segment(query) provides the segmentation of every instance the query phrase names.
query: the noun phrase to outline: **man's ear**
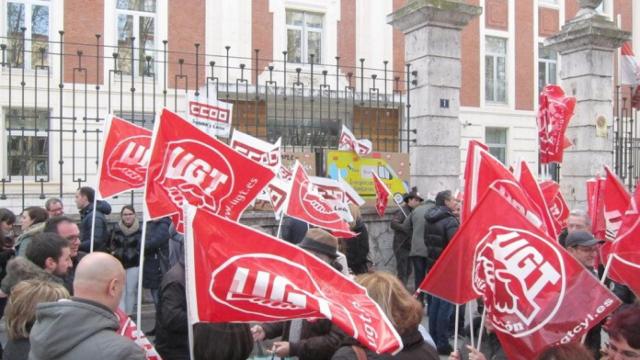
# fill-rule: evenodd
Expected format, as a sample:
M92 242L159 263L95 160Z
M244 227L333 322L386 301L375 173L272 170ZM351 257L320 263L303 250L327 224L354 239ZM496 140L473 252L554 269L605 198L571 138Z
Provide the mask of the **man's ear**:
M47 257L44 264L45 265L44 270L53 271L57 266L57 261L53 258L51 257Z
M118 279L116 278L112 278L114 279L111 279L108 285L108 292L110 296L116 296L118 292L118 287L122 285Z

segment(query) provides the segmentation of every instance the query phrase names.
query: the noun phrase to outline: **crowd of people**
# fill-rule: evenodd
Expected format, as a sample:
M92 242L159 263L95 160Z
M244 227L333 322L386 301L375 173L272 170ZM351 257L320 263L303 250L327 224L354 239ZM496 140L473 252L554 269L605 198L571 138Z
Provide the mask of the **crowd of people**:
M155 327L148 331L162 359L245 359L256 354L305 360L326 359L437 359L444 354L452 360L506 359L491 322L480 319L483 305L479 299L473 318L465 318L463 308L459 313L459 347L452 348L455 324L454 305L446 300L415 291L454 236L459 226L460 203L450 190L439 192L433 200L425 200L415 188L403 196L403 204L392 216L390 228L393 232L393 253L397 270L395 274L377 270L371 258L369 233L360 209L350 204L350 229L358 236L350 239L340 239L325 231L293 218L283 219L281 238L307 251L365 288L400 335L404 346L398 355L376 354L346 334L328 319L312 321L299 319L282 322L257 324L225 323L198 323L193 328L193 349L190 349L185 282L184 240L167 217L148 222L143 249L141 216L132 205L123 206L116 221L109 221L111 206L103 201L95 201L95 191L87 186L77 190L75 199L80 221L66 215L62 200L54 198L47 200L42 208L33 206L24 209L19 218L7 208L0 208L0 229L3 241L0 250L0 312L4 318L8 338L2 359L145 359L145 354L140 346L117 332L120 325L115 312L120 309L133 318L138 310L136 305L140 258L144 250L143 287L149 289L155 309ZM640 359L640 305L629 288L608 281L609 287L625 304L605 322L591 329L584 342L550 347L538 359ZM589 218L583 211L572 211L559 241L575 259L596 277L602 270L593 266L600 242L590 232ZM472 334L484 336L480 349L473 346ZM93 251L91 242L94 211L95 215ZM429 325L423 327L426 313Z

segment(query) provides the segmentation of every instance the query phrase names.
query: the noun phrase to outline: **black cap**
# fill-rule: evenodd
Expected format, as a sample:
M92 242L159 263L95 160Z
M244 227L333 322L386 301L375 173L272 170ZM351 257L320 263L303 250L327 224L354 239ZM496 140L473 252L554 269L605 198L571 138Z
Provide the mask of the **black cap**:
M568 234L565 240L565 247L569 248L570 247L581 246L590 247L599 244L603 243L603 241L598 240L594 238L592 234L586 231L575 231Z
M410 192L404 194L403 196L403 200L405 203L408 202L409 199L415 198L419 200L421 202L424 200L419 193L417 189L417 187L413 187Z
M305 250L314 251L323 254L333 259L337 259L337 247L322 243L308 237L306 237L297 245Z

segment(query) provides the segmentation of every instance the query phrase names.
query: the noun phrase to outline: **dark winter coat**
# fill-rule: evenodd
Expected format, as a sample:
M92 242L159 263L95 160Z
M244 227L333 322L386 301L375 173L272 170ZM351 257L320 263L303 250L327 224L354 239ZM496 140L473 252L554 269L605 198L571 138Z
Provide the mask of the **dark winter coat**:
M424 239L428 254L427 257L427 269L431 268L449 242L453 237L459 226L459 221L448 207L444 206L437 206L428 210L425 215L425 226Z
M2 358L6 360L28 360L28 357L30 349L30 343L28 338L22 338L24 339L11 340L9 339L6 344L2 356Z
M134 232L127 234L127 232L123 231L121 222L118 222L114 227L111 233L110 240L110 253L119 260L125 269L139 266L140 258L140 243L142 234L141 229L142 231L141 224Z
M105 201L98 200L95 224L94 251L106 251L109 234L106 217L111 213L111 206ZM80 224L80 231L81 241L80 250L86 252L90 252L91 234L93 211L93 203L91 203L84 208L80 210L81 221Z
M143 350L131 340L118 334L119 323L115 313L103 305L86 299L72 298L72 300L42 303L37 305L36 320L30 334L30 342L31 346L29 360L84 360L88 359L113 360L144 360L145 356Z
M412 208L407 205L403 205L402 210L398 209L393 215L390 225L391 229L394 231L393 244L393 250L403 248L407 250L411 250L411 241L412 233L410 228L404 224L406 218L402 211L409 217L412 210Z
M310 226L306 222L290 217L286 216L283 221L281 232L281 238L289 243L296 244L300 243L305 236Z
M438 360L439 356L435 349L426 343L417 328L409 332L405 335L401 336L404 346L402 351L394 356L387 354L377 354L371 350L365 349L364 351L368 360L384 360L388 359L409 360L419 359L422 360ZM352 346L360 346L353 338L346 340L342 347L333 355L332 360L358 360L356 353Z
M167 272L169 268L169 262L168 258L169 254L168 244L169 240L169 228L171 221L169 217L147 222L143 278L143 287L150 289L159 289L163 274Z
M344 240L346 248L346 254L348 266L353 272L354 274L359 275L368 271L367 259L369 252L369 238L368 231L364 222L362 219L358 219L355 225L351 230L359 235L356 237Z
M64 278L64 286L72 296L73 294L73 283L75 276L75 271L79 263L82 259L82 258L88 254L80 250L76 256L71 258L73 266L67 270L67 274Z
M313 322L303 320L299 341L294 343L290 343L290 356L296 356L301 360L326 360L331 359L331 357L339 347L344 338L344 333L332 325L331 321L325 319L321 319ZM288 341L291 321L285 322L261 324L265 332L265 337L269 339L282 336L282 341Z
M188 327L187 308L185 284L185 270L183 264L178 263L169 270L165 275L159 290L159 304L156 313L156 336L155 341L156 349L163 359L168 360L189 360Z

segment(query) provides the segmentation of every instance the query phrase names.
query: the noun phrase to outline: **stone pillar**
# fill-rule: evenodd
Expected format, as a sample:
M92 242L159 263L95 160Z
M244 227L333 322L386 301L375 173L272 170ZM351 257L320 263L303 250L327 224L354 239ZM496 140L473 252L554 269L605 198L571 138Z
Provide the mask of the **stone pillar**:
M461 30L475 17L480 16L482 7L466 4L461 0L409 0L406 6L387 16L387 22L402 31L405 36L405 62L411 65L411 71L417 71L417 84L410 92L410 127L417 130L417 143L413 144L410 150L411 172L411 186L417 186L422 193L434 193L447 189L454 191L459 187L460 167L460 125L459 118L461 75Z
M613 79L615 52L622 44L630 38L630 33L621 30L611 21L594 10L602 0L579 0L581 7L575 18L566 23L559 32L546 40L544 45L557 51L560 55L560 84L567 95L576 97L577 102L575 111L566 134L575 144L565 151L560 180L561 189L571 207L580 207L586 209L586 188L585 181L598 173L604 175L603 165L611 165L613 140L611 127L613 122L613 100L614 92Z

